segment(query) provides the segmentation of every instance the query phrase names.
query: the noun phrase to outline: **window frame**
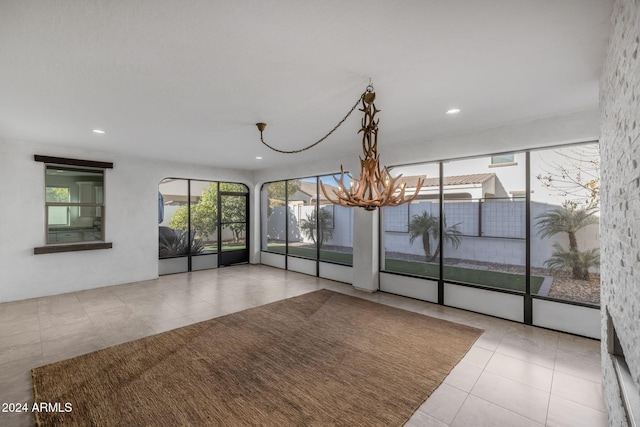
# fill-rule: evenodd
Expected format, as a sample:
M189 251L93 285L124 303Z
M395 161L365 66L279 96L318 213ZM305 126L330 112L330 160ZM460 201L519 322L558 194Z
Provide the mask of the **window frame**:
M525 292L515 291L507 289L487 287L483 285L446 279L442 271L444 255L441 251L440 258L441 269L439 277L431 277L393 271L380 268L378 272L387 274L414 278L422 280L436 280L442 288L445 283L496 292L523 296L532 300L541 300L555 302L575 306L600 309L602 306L593 303L550 296L531 294L530 285L527 285ZM599 140L585 140L577 142L524 149L510 153L506 153L515 155L524 154L526 159L525 164L526 179L531 180L532 167L528 159L531 154L542 151L594 144L599 144ZM489 153L480 155L457 157L425 162L406 163L389 166L390 169L401 167L432 163L439 163L442 167L451 162L465 160L499 157L504 155L505 153ZM524 239L504 237L505 240L524 240L526 245L525 250L529 252L526 256L526 279L529 283L532 274L530 264L532 233L528 230ZM525 227L531 228L531 220L530 216L532 200L531 196L534 192L528 183L523 196L526 206L527 216ZM381 214L378 233L380 243L384 242L384 220L384 214ZM513 166L518 165L518 161L511 163L505 163L492 165L488 167ZM380 248L380 266L384 265L384 250ZM442 201L447 200L441 185L439 191ZM443 184L442 179L443 168L441 171L441 184ZM528 310L523 310L526 318ZM519 201L520 197L515 199Z
M317 197L310 205L315 206L316 211L331 205L331 227L325 228L328 230L335 230L336 225L335 220L335 205L331 204L326 204L321 207L319 202L322 194L320 188L322 178L334 177L341 173L337 172L328 174L283 179L263 182L260 189L260 228L264 227L267 219L266 211L269 205L269 199L263 195L268 195L268 186L272 184L283 182L285 187L285 207L289 206L291 194L289 194L289 183L296 181L302 182L309 179L315 179ZM315 245L315 259L290 252L289 229L293 222L289 220L289 209L285 208L285 234L284 252L279 252L268 249L268 237L262 232L259 247L261 252L284 256L284 269L289 270L288 263L289 258L298 258L314 262L316 263L316 276L319 276L319 269L320 263L333 264L353 268L353 260L347 263L327 259L323 257L320 246ZM351 244L349 253L353 258L353 247ZM295 223L298 227L302 218L298 218ZM319 232L318 224L316 224L316 233ZM316 213L316 221L318 220Z
M112 243L105 241L105 220L106 202L105 204L106 169L113 169L113 163L109 162L105 162L38 155L34 155L34 161L43 163L43 186L44 190L43 194L45 211L44 216L44 238L45 246L34 247L34 254L38 255L43 254L102 249L108 249L112 248ZM47 187L55 187L51 185L47 186L47 169L51 167L56 167L68 169L89 170L95 170L102 173L102 201L90 203L70 202L48 202L46 196L46 191ZM100 239L93 241L86 241L82 240L78 241L59 243L51 243L49 240L50 229L49 220L49 207L54 207L56 206L64 206L68 209L67 214L69 219L66 226L61 224L58 226L62 229L70 227L69 208L74 207L89 207L100 209L101 226L100 229Z

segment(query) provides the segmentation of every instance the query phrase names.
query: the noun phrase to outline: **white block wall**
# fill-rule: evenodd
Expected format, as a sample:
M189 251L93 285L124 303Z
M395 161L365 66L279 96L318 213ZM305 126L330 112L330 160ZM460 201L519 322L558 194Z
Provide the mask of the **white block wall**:
M617 0L612 15L612 31L600 84L602 185L601 190L602 226L601 275L603 319L602 325L603 383L610 426L626 425L616 377L612 363L607 351L607 343L610 333L607 329L606 312L611 315L635 384L640 387L640 45L640 0Z
M458 227L466 236L462 236L460 245L456 250L451 244L445 243L444 252L446 258L456 258L480 262L491 262L518 265L524 265L526 248L525 233L525 201L503 201L489 201L482 204L483 237L468 237L478 233L478 202L449 203L444 205L448 226L460 223ZM383 209L384 231L384 249L388 252L395 252L423 256L424 252L420 237L411 244L408 231L408 221L414 216L426 211L435 216L439 216L439 204L430 202L422 202ZM559 206L532 202L531 207L532 226L531 247L531 262L533 267L544 267L544 262L552 256L554 243L558 242L568 248L568 237L564 234L559 234L550 238L539 238L536 220L540 215ZM600 247L599 225L595 224L579 230L577 234L578 245L581 251ZM437 248L437 239L432 241L432 254ZM490 237L490 236L519 237L519 239Z

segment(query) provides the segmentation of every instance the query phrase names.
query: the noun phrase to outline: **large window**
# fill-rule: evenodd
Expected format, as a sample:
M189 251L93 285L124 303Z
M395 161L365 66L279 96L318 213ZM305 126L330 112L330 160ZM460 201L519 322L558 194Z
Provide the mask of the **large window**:
M190 250L191 254L205 254L216 253L218 249L217 233L218 229L218 182L194 180L189 180L190 189L189 206L189 210L187 213L187 207L183 206L175 213L179 215L174 217L170 224L173 224L175 229L181 230L182 234L186 232L188 226L190 226L191 234L191 246ZM190 214L190 220L187 224L187 214Z
M330 203L320 189L319 200L318 229L319 236L317 240L320 247L320 260L343 264L352 265L353 261L353 246L354 208L347 208ZM319 181L323 184L330 197L334 197L334 190L338 189L333 175L319 176ZM348 189L350 184L349 177L345 175L344 182Z
M499 155L416 165L395 167L393 173L402 173L408 187L421 176L426 178L420 194L411 204L382 209L381 232L384 252L381 261L381 271L437 279L445 283L462 284L515 293L527 293L535 298L591 305L600 305L599 249L599 148L596 142L509 154L509 168L493 168Z
M159 257L164 258L188 255L203 255L218 253L218 229L221 233L222 252L246 248L246 198L247 188L244 184L221 182L167 178L160 182L159 189L163 205L163 213L160 225L160 236ZM218 213L219 205L222 210Z
M444 216L442 222L442 231L443 278L448 281L505 289L518 292L525 292L526 238L526 198L513 198L510 192L523 190L526 186L525 153L511 155L519 158L517 164L510 168L487 171L487 165L494 159L486 157L446 162L443 167ZM532 288L535 294L542 283L542 277L533 277Z
M440 251L439 236L440 211L439 196L439 164L435 163L406 167L393 168L393 175L402 174L401 181L407 184L406 190L408 194L413 194L417 183L420 177L425 179L421 192L412 203L393 207L385 207L382 214L383 244L382 270L432 278L439 278L439 255Z
M287 205L287 221L289 225L289 238L287 244L287 254L312 259L317 259L318 237L317 223L318 215L317 208L318 204L317 189L317 178L313 177L290 181L293 191L288 192Z
M262 221L262 226L263 236L261 245L263 251L275 252L284 254L286 250L286 234L287 230L286 219L286 213L287 181L279 181L277 182L268 183L263 186L261 197Z
M353 254L353 209L335 206L328 201L319 187L322 182L329 192L336 188L332 174L327 176L301 178L264 184L261 195L262 233L262 251L289 255L295 257L348 265L352 265Z
M195 235L192 231L198 223L197 219L193 219L193 224L191 224L190 212L189 185L189 181L184 179L177 179L170 178L162 180L159 186L159 192L162 198L162 219L159 225L159 259L185 256L192 252L196 252L197 249L193 248ZM206 233L203 224L199 224L200 234ZM202 242L195 242L196 247L202 247Z
M186 263L173 263L171 268L164 269L162 274L210 268L248 260L247 231L248 224L247 205L248 188L243 184L237 183L171 178L166 178L159 183L159 259L187 259Z
M598 144L584 144L531 152L531 222L532 234L531 251L532 273L545 278L544 294L549 297L570 301L596 304L600 304L599 243L599 209L600 165Z

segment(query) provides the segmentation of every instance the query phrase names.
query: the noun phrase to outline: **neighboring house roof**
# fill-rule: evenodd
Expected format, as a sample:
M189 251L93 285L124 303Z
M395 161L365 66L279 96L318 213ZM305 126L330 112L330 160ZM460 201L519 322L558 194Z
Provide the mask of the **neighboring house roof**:
M312 197L316 195L316 191L317 189L316 184L317 183L313 182L302 181L301 183L300 181L300 187L299 191L300 191Z
M485 173L481 174L475 174L452 176L445 176L442 183L446 186L451 185L478 184L482 184L496 176L495 173ZM424 174L419 176L411 176L401 177L398 182L401 183L405 183L408 188L416 187L419 178L425 178ZM432 187L439 186L439 177L427 178L424 181L423 187Z
M481 174L473 174L453 176L448 176L444 177L444 186L483 184L496 176L496 173L483 173ZM439 177L430 178L426 178L426 175L414 175L412 176L401 176L397 182L400 184L405 183L407 189L416 188L419 179L424 179L423 189L430 187L435 187L439 186ZM301 181L299 191L307 195L313 200L316 196L316 186L315 182L311 182ZM332 189L339 189L336 186L325 184L325 188L331 197L333 194ZM324 195L320 191L320 201L326 201Z
M312 199L316 199L316 192L317 188L315 182L301 181L299 191L311 197ZM339 188L336 186L327 184L323 184L330 196L334 195L332 190L336 190ZM320 188L320 201L327 201L323 194Z

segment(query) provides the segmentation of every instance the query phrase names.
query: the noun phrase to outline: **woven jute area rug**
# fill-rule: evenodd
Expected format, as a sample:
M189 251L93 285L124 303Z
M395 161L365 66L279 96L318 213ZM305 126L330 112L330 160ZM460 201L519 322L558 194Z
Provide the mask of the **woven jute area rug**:
M481 330L325 290L321 290L134 341L34 369L32 373L35 401L65 404L70 403L71 412L36 412L36 422L42 426L64 425L83 426L398 426L402 425L438 386L481 334Z

